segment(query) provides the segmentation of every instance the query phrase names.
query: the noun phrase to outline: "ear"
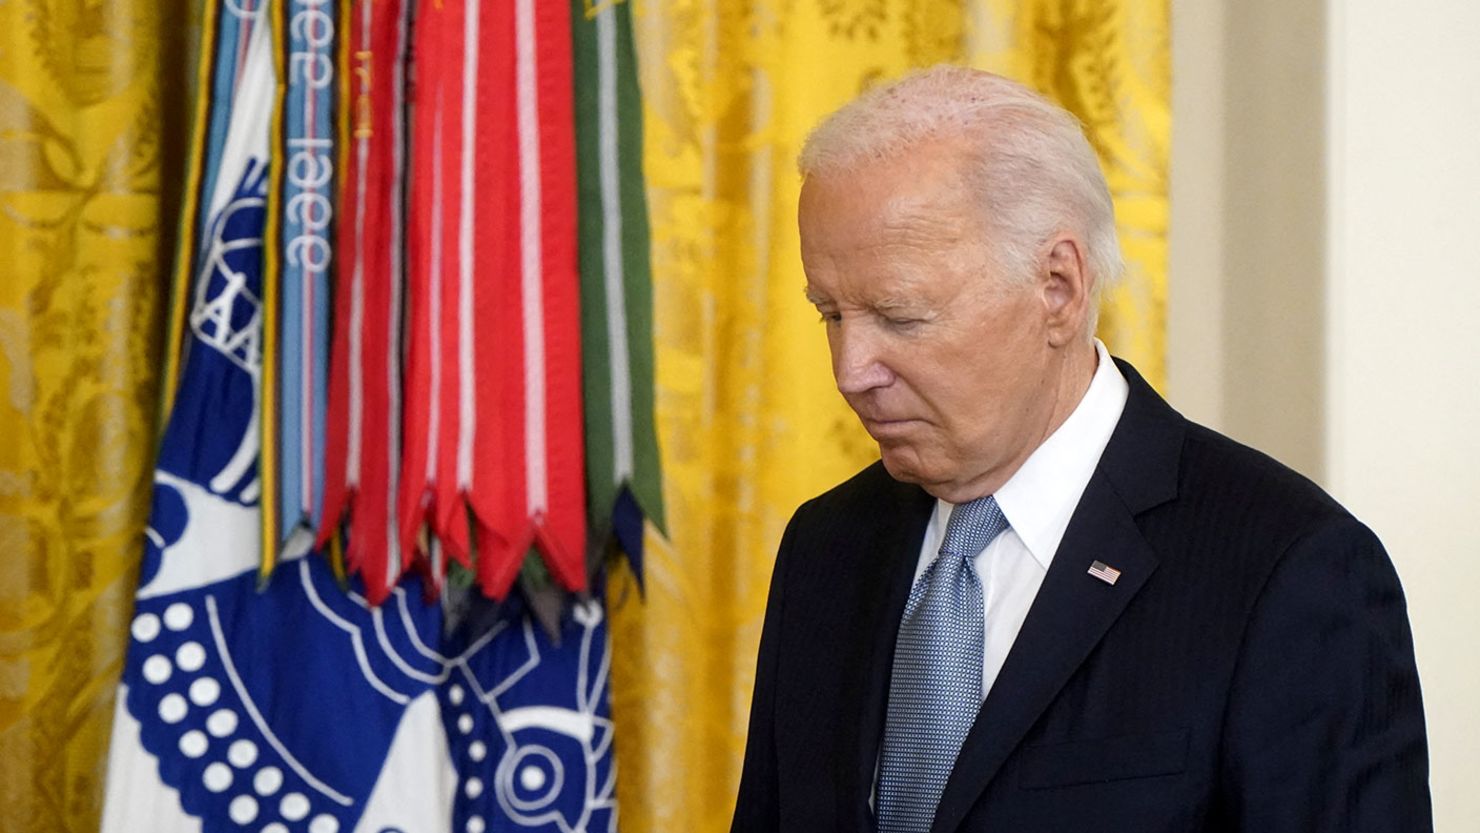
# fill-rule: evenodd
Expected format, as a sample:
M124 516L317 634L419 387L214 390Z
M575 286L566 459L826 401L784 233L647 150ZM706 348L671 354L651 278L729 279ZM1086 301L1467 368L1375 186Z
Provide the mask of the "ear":
M1058 348L1082 339L1092 297L1092 279L1088 272L1083 246L1077 238L1068 234L1061 234L1051 240L1042 277L1042 296L1050 345Z

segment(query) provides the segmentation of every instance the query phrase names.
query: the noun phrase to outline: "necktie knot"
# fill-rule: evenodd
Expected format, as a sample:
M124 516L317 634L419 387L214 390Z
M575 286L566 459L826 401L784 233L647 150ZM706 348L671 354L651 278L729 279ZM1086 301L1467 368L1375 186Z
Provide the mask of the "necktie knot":
M980 552L1008 527L1007 519L993 496L988 496L955 506L948 521L945 535L940 549L941 553L971 558Z

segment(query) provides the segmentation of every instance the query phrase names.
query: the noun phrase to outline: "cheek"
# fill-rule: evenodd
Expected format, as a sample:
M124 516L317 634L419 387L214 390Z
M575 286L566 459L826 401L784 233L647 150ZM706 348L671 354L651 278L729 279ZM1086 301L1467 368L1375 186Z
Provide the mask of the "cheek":
M942 389L946 393L937 404L940 409L953 444L963 452L990 446L992 439L1010 431L1010 425L1018 420L1016 404L1025 398L1017 368L978 354L961 365L959 370L949 376Z

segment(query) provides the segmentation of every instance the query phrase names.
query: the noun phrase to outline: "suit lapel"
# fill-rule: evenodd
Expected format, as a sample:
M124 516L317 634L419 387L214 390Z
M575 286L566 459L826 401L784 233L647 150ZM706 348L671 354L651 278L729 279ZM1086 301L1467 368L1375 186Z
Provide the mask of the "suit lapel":
M1151 390L1128 364L1119 363L1131 389L1124 413L1083 495L1041 587L995 683L965 741L943 793L931 832L948 833L955 830L1005 761L1156 569L1157 559L1137 527L1133 516L1175 496L1177 468L1185 422ZM1096 559L1122 572L1112 586L1086 572Z
M998 677L966 739L943 794L932 830L936 833L952 832L1019 742L1155 569L1156 560L1131 520L1102 479L1091 482ZM1114 586L1109 585L1086 572L1095 559L1122 571Z
M850 787L839 794L845 806L839 808L839 818L854 820L854 829L874 830L868 803L874 779L884 720L896 635L909 594L925 531L936 500L917 487L891 481L884 503L873 516L873 523L859 525L861 534L853 544L872 556L869 563L878 567L865 586L872 595L864 607L875 614L864 620L860 638L869 640L870 646L858 696L852 704L858 712L840 725L857 727L857 756L849 762Z

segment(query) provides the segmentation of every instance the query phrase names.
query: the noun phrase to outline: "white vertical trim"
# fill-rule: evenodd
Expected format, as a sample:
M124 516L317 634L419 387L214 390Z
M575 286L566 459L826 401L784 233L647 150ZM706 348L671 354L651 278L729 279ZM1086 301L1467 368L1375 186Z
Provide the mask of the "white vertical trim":
M434 118L432 193L428 294L429 337L428 341L430 396L425 483L435 483L440 451L442 379L442 314L444 219L443 207L444 193L443 125L445 104L439 87L435 105Z
M521 295L524 333L526 482L527 510L531 513L543 511L548 503L546 415L545 336L543 294L542 202L538 110L536 32L534 16L534 0L516 0L516 76L521 202Z
M316 413L313 393L316 377L317 356L314 340L317 334L314 300L315 279L304 269L300 289L301 312L299 326L300 343L299 348L304 359L299 380L300 402L298 412L299 449L298 476L300 485L298 510L301 518L313 519L314 492L318 487L313 478L313 463L316 452L313 420Z
M1471 830L1480 816L1480 722L1474 719L1480 696L1480 667L1475 662L1474 635L1480 628L1480 611L1471 598L1480 582L1480 431L1480 353L1474 348L1473 320L1480 307L1480 271L1469 245L1480 225L1480 161L1474 137L1480 133L1480 66L1474 46L1480 42L1480 6L1470 0L1341 3L1325 0L1327 50L1326 315L1326 482L1332 494L1379 537L1402 581L1428 730L1429 777L1435 830Z
M356 209L355 226L354 268L351 280L348 362L349 374L349 425L346 459L346 484L351 488L358 488L361 469L361 451L363 440L364 380L363 355L364 299L364 260L365 254L364 231L367 196L366 174L367 170L370 136L358 134L355 138L357 174L355 200ZM371 34L372 3L361 3L360 27L362 42L369 42Z
M466 490L471 484L472 451L476 432L476 410L474 392L476 377L473 364L473 275L474 265L476 130L477 105L476 98L479 58L480 0L466 0L466 18L464 32L464 64L462 96L459 244L458 352L459 362L459 423L457 457L457 486Z
M598 127L600 188L602 209L602 231L603 281L605 293L613 443L613 481L619 484L634 474L631 377L625 302L625 286L618 122L615 6L609 6L596 17L598 79Z

